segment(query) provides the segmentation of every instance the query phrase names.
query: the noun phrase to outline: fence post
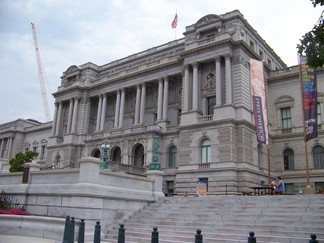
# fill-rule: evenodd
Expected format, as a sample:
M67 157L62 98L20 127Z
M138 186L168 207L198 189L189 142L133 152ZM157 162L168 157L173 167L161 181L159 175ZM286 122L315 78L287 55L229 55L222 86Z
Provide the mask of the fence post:
M309 243L319 243L317 239L316 241L317 236L315 234L311 234L311 236L310 234L311 240L309 240Z
M159 229L157 227L153 227L152 235L151 239L151 243L158 243L159 241L159 235L157 230Z
M74 243L74 233L75 225L75 221L74 217L71 217L71 219L69 225L69 232L68 243Z
M196 231L195 239L195 243L203 243L203 237L201 233L201 231L202 230L198 229Z
M100 243L100 239L101 229L100 223L101 222L97 221L95 227L94 238L94 242L92 243Z
M248 243L256 243L256 238L253 236L255 235L254 232L250 231L252 232L249 232Z
M85 226L85 224L84 219L81 219L80 225L79 227L78 242L79 243L84 243Z
M118 234L118 243L125 243L125 231L124 224L120 224L120 226Z
M63 240L62 243L68 243L69 234L69 230L70 216L66 216L64 230Z

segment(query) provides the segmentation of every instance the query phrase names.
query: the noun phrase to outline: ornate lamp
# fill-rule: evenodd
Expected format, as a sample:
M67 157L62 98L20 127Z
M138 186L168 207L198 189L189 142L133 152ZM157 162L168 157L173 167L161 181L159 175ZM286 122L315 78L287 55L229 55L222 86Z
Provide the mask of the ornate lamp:
M153 150L152 161L149 166L149 170L160 170L160 164L158 162L158 146L159 134L161 130L161 128L158 124L154 124L153 127L154 135L153 146Z
M108 151L110 147L110 145L108 143L108 139L105 139L104 144L102 144L102 153L103 151L102 159L100 165L100 169L103 170L107 170L108 168Z

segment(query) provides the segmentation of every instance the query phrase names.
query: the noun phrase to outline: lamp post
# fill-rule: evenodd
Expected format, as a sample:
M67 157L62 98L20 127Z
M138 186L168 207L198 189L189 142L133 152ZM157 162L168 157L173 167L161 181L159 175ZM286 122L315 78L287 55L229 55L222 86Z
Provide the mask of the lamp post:
M159 135L161 128L158 124L154 124L153 127L154 134L153 141L153 150L152 161L149 166L149 170L160 170L160 164L158 162L158 145Z
M102 144L102 149L103 153L102 158L100 165L100 169L103 170L107 170L108 168L108 151L110 147L110 145L108 143L108 139L105 139L104 144Z

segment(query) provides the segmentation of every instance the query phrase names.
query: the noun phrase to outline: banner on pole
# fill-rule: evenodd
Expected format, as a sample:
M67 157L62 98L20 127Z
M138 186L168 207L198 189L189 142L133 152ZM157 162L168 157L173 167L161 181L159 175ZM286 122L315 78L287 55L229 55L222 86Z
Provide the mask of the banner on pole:
M300 67L300 78L301 82L303 110L304 116L305 138L306 142L312 139L317 137L317 88L316 71L314 68L307 66L307 59L304 57L300 57L299 61Z
M265 85L263 67L263 63L260 61L254 59L250 59L250 74L252 91L253 111L256 130L257 141L260 143L268 143L268 132L267 128L268 126L267 111L266 100Z

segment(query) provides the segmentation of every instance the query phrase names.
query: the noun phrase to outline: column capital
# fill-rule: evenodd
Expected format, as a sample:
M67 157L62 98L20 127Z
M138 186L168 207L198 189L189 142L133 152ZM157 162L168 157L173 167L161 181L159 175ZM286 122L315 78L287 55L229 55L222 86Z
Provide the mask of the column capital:
M163 76L164 81L165 80L169 80L169 76Z
M219 55L217 56L215 56L214 59L216 62L219 61L220 61L221 56Z
M233 55L230 53L226 53L228 54L223 55L225 59L230 59Z
M194 68L197 68L199 65L199 63L197 62L195 62L190 65Z

